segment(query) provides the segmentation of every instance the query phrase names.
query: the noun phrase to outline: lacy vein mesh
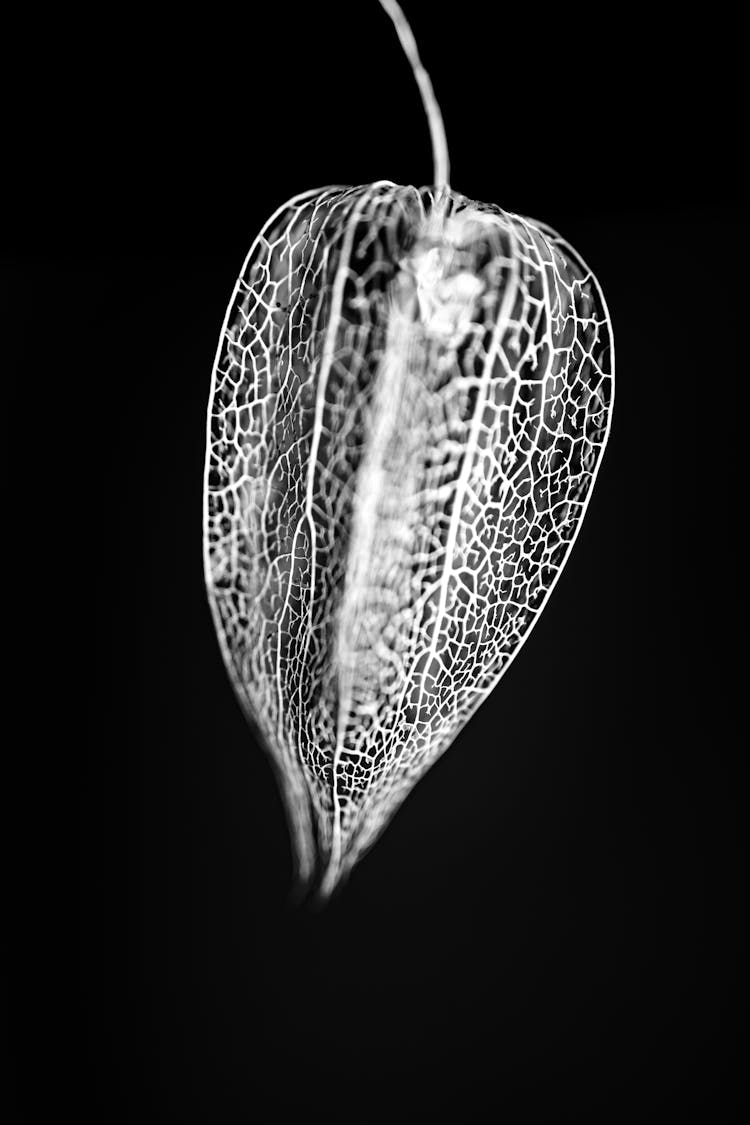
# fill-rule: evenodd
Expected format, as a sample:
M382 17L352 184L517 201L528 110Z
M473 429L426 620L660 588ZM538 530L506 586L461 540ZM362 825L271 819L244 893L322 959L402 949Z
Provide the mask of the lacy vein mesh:
M209 415L206 539L207 578L217 629L236 691L273 757L287 801L301 876L308 879L318 864L328 891L374 841L417 780L445 749L496 683L532 627L568 554L585 506L607 434L611 386L609 322L596 281L568 245L543 226L452 193L384 184L326 189L292 200L269 221L249 254L233 296L217 359Z

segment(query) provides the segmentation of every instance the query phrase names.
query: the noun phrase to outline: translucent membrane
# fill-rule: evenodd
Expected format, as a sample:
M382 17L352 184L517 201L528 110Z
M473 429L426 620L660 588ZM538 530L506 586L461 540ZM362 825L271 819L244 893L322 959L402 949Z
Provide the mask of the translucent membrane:
M585 511L608 432L613 373L610 323L599 286L575 252L547 227L451 192L378 183L352 188L330 187L295 197L271 217L251 249L233 293L219 345L209 406L205 539L206 577L218 635L237 694L278 767L292 827L301 879L318 875L323 894L328 894L377 837L421 775L440 756L499 680L533 627L564 565Z

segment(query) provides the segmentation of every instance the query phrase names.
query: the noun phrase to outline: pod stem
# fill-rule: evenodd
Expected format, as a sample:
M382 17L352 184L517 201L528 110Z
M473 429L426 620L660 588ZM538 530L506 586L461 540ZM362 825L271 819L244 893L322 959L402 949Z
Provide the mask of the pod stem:
M409 24L399 4L394 0L380 0L381 5L392 21L419 88L430 131L433 159L434 186L439 189L449 188L449 159L446 135L442 116L429 75L421 62L416 41Z

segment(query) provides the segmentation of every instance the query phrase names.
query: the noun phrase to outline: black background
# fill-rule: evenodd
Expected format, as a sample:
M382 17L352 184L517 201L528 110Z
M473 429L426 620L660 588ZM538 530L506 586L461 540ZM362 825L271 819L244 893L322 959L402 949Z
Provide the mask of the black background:
M688 1109L733 1122L743 1107L741 1033L744 999L739 698L737 514L728 497L742 363L736 297L742 248L734 29L714 13L712 23L659 24L651 11L568 9L556 18L493 4L406 5L445 114L455 189L548 222L567 236L599 275L614 321L618 379L612 436L579 542L534 634L496 692L412 795L340 896L322 913L290 904L291 864L284 816L269 764L247 730L224 673L203 591L200 531L205 412L215 345L235 278L258 227L286 197L325 183L430 182L429 140L416 89L387 18L374 2L180 11L170 19L125 12L105 23L70 14L18 34L23 76L12 117L18 133L3 269L21 330L11 330L11 563L8 600L21 619L18 708L19 820L8 852L20 895L18 941L9 960L18 1120L47 1121L52 1107L82 1122L435 1121L684 1120Z

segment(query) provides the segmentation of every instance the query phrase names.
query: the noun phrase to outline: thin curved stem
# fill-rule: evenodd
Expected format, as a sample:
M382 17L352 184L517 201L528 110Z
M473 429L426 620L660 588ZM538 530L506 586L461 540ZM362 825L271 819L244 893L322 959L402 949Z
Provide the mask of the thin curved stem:
M449 187L449 159L446 135L442 116L429 75L421 62L416 41L406 18L399 4L394 0L380 0L381 5L392 20L403 49L411 66L420 91L430 131L433 159L434 187L445 188Z

